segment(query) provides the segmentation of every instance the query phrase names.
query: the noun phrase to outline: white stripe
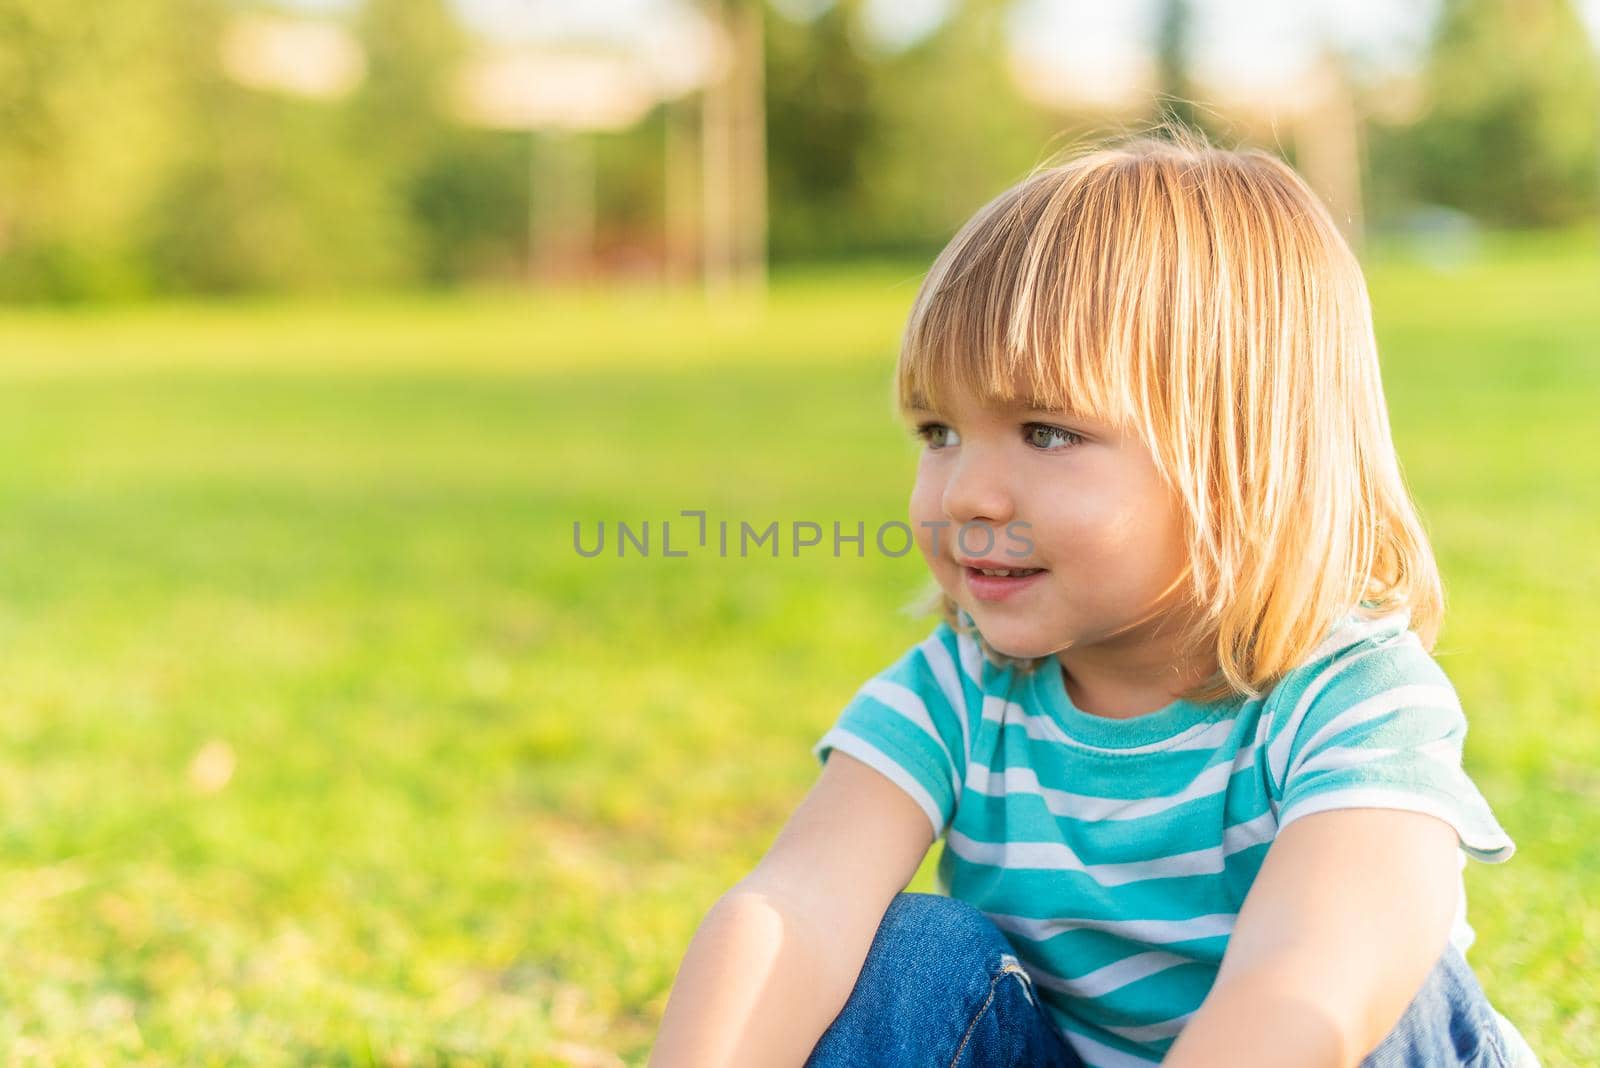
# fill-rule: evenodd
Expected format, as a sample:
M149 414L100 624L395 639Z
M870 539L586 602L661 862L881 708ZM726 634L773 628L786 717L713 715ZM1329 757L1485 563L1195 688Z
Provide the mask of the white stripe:
M1290 750L1297 732L1312 704L1324 688L1337 678L1351 665L1360 660L1388 650L1382 646L1361 651L1353 656L1337 660L1323 669L1303 691L1292 712L1288 721L1270 744L1268 752L1268 773L1273 792L1281 795L1286 776ZM1278 709L1274 708L1266 718L1276 721Z
M1077 793L1041 786L1032 767L1007 767L1000 775L975 762L969 763L965 777L966 785L975 792L995 797L1010 795L1031 795L1040 797L1047 810L1054 815L1085 821L1127 820L1149 817L1186 803L1223 793L1234 774L1251 763L1254 756L1254 745L1240 750L1233 762L1217 764L1205 770L1180 791L1160 797L1136 798L1112 798Z
M947 835L947 847L959 857L970 862L1011 869L1053 870L1082 872L1102 887L1120 886L1139 881L1222 873L1227 856L1272 839L1277 825L1270 812L1251 820L1225 828L1222 845L1139 861L1085 865L1065 843L1016 841L992 843L978 841L952 828Z
M1459 750L1448 738L1406 749L1349 746L1332 746L1299 763L1290 773L1291 781L1313 773L1357 768L1372 765L1382 765L1387 759L1397 756L1418 756L1437 767L1432 769L1459 785L1461 773L1458 762Z
M945 758L953 796L959 797L961 790L961 779L956 761L932 720L926 705L917 693L903 685L883 678L874 678L864 684L858 692L883 704L913 723L934 742L938 750Z
M1399 686L1361 700L1329 719L1302 746L1288 772L1289 779L1296 774L1300 762L1332 738L1357 726L1387 718L1405 708L1443 709L1460 713L1460 704L1451 687L1428 684L1415 684Z
M1371 619L1353 613L1347 616L1324 641L1306 657L1304 662L1311 663L1364 640L1373 635L1391 628L1403 630L1408 627L1410 619L1410 608L1402 607L1394 612Z
M1181 965L1202 962L1193 957L1167 951L1149 951L1128 956L1081 976L1070 978L1058 976L1037 966L1026 969L1037 985L1073 997L1087 999L1102 997L1133 983Z
M966 693L955 664L945 646L935 637L929 637L920 643L920 647L941 690L958 721L961 733L963 751L958 759L953 759L953 766L958 769L964 768L971 755ZM962 789L961 779L958 774L956 793L958 805Z
M1224 829L1224 839L1222 849L1225 855L1230 855L1261 844L1271 842L1279 831L1279 824L1275 812L1268 811L1253 819L1244 823L1230 825Z
M1216 913L1184 919L1135 919L1119 920L1082 917L1052 917L1043 919L985 911L985 915L999 928L1034 942L1039 943L1072 930L1091 930L1145 945L1159 945L1222 936L1231 936L1236 920L1236 913Z
M967 634L956 632L957 650L958 658L965 676L979 694L983 694L986 659L976 640ZM971 707L964 702L962 710L963 731L968 731L971 718ZM973 751L973 742L971 736L964 733L964 739L968 749L966 759L970 761Z
M860 760L887 777L908 794L923 810L929 820L936 840L944 829L942 810L925 788L902 768L899 763L864 739L840 727L834 727L814 747L814 752L830 746Z
M1105 1024L1100 1025L1103 1029L1135 1042L1151 1042L1173 1037L1179 1034L1199 1010L1198 1009L1183 1015L1141 1026L1116 1026Z
M1249 748L1252 763L1267 744L1270 737L1272 717L1270 697L1256 719L1255 734ZM1265 777L1266 793L1269 810L1276 816L1277 808L1270 769L1270 754L1266 762L1269 766Z
M1171 738L1139 746L1109 748L1090 745L1071 738L1048 713L1031 713L1018 704L993 695L985 695L982 719L1002 725L1008 722L1019 723L1030 739L1055 742L1077 749L1098 753L1113 752L1121 756L1161 751L1209 750L1216 748L1229 738L1234 725L1234 717L1198 723Z
M1153 1054L1147 1058L1125 1052L1091 1038L1074 1027L1062 1023L1059 1015L1054 1015L1053 1019L1059 1032L1088 1068L1147 1068L1151 1064L1160 1065L1160 1059Z
M975 791L992 796L1004 796L1008 793L1037 795L1051 814L1083 820L1129 820L1154 815L1176 806L1223 793L1236 774L1256 764L1256 753L1262 745L1261 722L1258 718L1254 741L1236 751L1233 764L1213 764L1179 792L1157 798L1106 798L1043 787L1030 767L1008 767L1000 780L1002 794L989 789L995 774L975 763L966 768L966 784Z
M1459 838L1468 851L1475 851L1484 862L1496 863L1509 859L1517 848L1510 838L1485 826L1482 836L1453 807L1429 797L1399 789L1380 787L1361 787L1352 789L1332 790L1314 795L1293 805L1285 810L1280 829L1293 821L1318 812L1349 808L1380 808L1420 812L1440 818L1456 829Z
M1462 763L1464 737L1458 735L1451 735L1413 747L1413 751L1424 755L1436 761L1460 768Z
M957 647L963 670L976 688L983 691L983 673L985 658L976 641L969 635L956 632Z

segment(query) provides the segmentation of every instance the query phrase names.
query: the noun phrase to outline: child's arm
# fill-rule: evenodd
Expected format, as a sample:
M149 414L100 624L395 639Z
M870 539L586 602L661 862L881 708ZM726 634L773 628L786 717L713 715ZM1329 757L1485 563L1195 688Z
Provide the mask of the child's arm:
M813 787L754 870L719 899L699 926L680 966L649 1063L650 1068L721 1068L725 1066L801 1066L848 999L887 907L915 873L934 838L927 815L900 787L845 752L834 750Z
M1379 809L1341 809L1308 815L1284 827L1272 844L1241 909L1213 989L1162 1061L1169 1068L1241 1068L1285 1064L1353 1068L1395 1027L1447 945L1458 889L1457 835L1449 823L1420 812Z

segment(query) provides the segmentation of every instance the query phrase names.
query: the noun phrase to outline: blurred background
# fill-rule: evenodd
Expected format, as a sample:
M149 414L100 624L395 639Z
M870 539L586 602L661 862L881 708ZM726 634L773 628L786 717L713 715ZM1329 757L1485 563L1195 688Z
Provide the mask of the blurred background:
M522 0L154 0L112 6L0 0L0 947L0 1049L16 1064L642 1065L682 952L707 907L757 860L818 771L809 749L857 687L933 626L900 610L924 582L920 560L877 552L870 532L904 516L917 445L890 419L889 380L903 322L928 261L971 213L1046 157L1176 116L1215 138L1280 152L1324 195L1368 270L1397 446L1443 565L1450 607L1437 649L1470 718L1465 763L1520 848L1510 864L1467 869L1474 964L1490 995L1551 1065L1600 1063L1600 846L1600 569L1593 550L1600 491L1600 2L1465 0L1275 4L1262 0L589 0L581 5ZM781 553L717 553L720 523L783 526ZM792 523L819 523L821 546L792 553ZM835 553L830 524L869 535ZM623 550L619 521L652 540ZM936 847L910 889L929 890Z

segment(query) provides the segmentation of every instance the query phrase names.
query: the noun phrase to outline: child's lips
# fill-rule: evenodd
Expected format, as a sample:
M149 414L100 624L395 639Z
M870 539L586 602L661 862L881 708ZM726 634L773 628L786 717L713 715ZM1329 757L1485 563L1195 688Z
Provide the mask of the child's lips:
M963 569L964 580L968 588L978 600L989 602L1003 601L1037 584L1048 571L1044 569L1031 569L1009 568L1013 573L1009 575L984 575L984 569L964 564ZM1017 571L1026 571L1026 574L1016 574ZM999 569L991 566L989 570Z
M1044 570L1036 565L1026 564L1013 558L974 558L956 557L956 562L966 568L977 570L998 570L1021 571Z

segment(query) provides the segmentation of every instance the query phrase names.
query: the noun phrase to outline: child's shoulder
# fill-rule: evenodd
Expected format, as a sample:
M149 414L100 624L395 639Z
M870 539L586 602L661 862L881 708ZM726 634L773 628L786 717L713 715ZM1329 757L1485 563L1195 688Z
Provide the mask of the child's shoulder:
M1491 863L1506 860L1516 849L1461 763L1468 724L1459 696L1443 669L1409 626L1409 613L1399 612L1386 616L1348 616L1308 660L1275 687L1265 711L1265 767L1279 830L1305 815L1337 808L1407 809L1437 816L1452 824L1466 853Z
M1353 699L1361 695L1370 696L1406 686L1452 687L1446 673L1410 627L1410 610L1403 608L1375 616L1359 609L1344 616L1300 665L1285 674L1269 693L1268 702L1273 708L1293 707L1305 702L1338 703L1337 698Z
M959 692L963 685L981 684L983 680L983 658L979 647L971 634L951 626L949 622L940 620L921 638L902 650L893 662L880 671L873 681L888 680L916 692L930 691Z
M953 626L950 620L940 619L919 639L903 650L895 660L865 685L869 687L886 680L920 696L938 695L957 708L980 705L985 696L1010 690L1012 669L996 663L987 656L977 630L965 618Z
M1410 611L1403 609L1383 615L1353 612L1338 623L1309 658L1287 674L1267 694L1263 708L1269 750L1281 758L1292 752L1308 752L1326 743L1351 744L1357 736L1396 745L1450 737L1458 743L1467 728L1459 697L1447 674L1410 628Z

